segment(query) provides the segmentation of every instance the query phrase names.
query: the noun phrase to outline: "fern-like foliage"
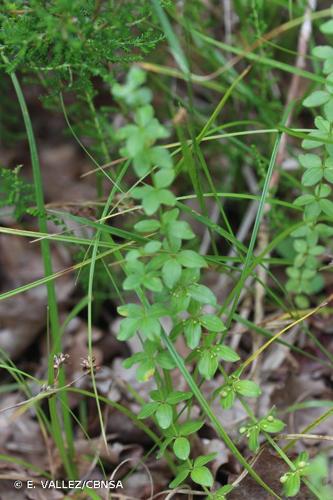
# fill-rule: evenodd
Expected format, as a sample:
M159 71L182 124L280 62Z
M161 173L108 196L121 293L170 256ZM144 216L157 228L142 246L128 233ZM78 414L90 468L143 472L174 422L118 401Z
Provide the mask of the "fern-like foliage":
M152 14L150 4L147 0L125 0L120 2L107 0L17 0L5 1L0 10L0 42L3 51L9 62L6 66L7 71L19 69L42 72L51 72L59 86L72 85L85 86L88 80L95 76L99 76L106 80L110 78L109 64L121 61L129 61L154 48L161 36L149 23Z
M0 3L0 68L7 72L20 71L30 85L43 83L45 94L40 96L45 106L56 110L60 109L59 94L70 90L71 95L66 108L76 133L89 148L97 161L105 162L109 160L108 152L111 148L110 139L113 135L111 120L112 108L107 97L107 90L114 81L113 71L117 63L125 64L134 60L138 60L147 52L152 50L163 37L159 29L154 27L153 11L149 0L5 0ZM102 107L94 102L101 90L104 92L101 101L107 101ZM1 128L7 133L10 123L5 116ZM98 194L101 195L101 186L99 182Z
M33 203L33 186L20 177L20 165L14 169L0 168L0 208L8 207L12 209L12 214L16 219L20 219L27 211L28 207Z

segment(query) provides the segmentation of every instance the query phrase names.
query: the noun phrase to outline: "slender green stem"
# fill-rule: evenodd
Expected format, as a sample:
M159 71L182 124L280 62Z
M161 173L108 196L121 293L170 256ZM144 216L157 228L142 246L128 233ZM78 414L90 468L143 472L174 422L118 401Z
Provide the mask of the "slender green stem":
M267 197L269 192L270 184L275 165L277 155L281 138L281 133L279 133L275 141L263 188L259 205L251 237L242 272L239 281L239 286L233 299L233 303L226 322L227 330L233 319L234 314L237 308L241 292L246 279L249 275L249 270L253 257L254 247L256 242L259 229L263 216ZM287 108L282 119L282 123L285 123L294 103L291 103Z
M34 182L36 203L38 211L38 220L40 232L47 233L47 221L44 200L43 187L41 171L35 138L30 117L24 96L19 82L15 73L13 71L10 75L17 97L21 110L27 134L30 152ZM53 435L61 455L64 465L69 476L74 479L76 474L73 459L74 451L72 427L69 413L58 410L56 399L50 398L49 405L52 423ZM54 282L51 280L46 283L47 290L49 314L52 340L52 353L61 352L61 341L58 311L56 294ZM46 278L53 275L50 243L46 238L40 241L44 269L44 273ZM53 360L53 356L50 354L48 374L50 384L54 383ZM66 439L67 448L65 447L62 434L61 420L63 423ZM64 385L65 381L63 372L61 371L59 379L59 384ZM67 401L67 397L65 391L60 397L65 404Z
M102 438L107 446L107 440L103 423L103 419L94 372L93 359L92 333L93 319L93 310L92 306L93 302L93 291L95 266L98 255L99 242L103 232L104 223L100 221L92 245L92 252L89 271L88 290L87 296L88 300L87 307L87 318L88 340L88 348L91 365L91 376L94 393L96 397L96 405L101 427ZM114 196L117 190L116 184L114 185L110 193L103 210L101 220L103 220L108 214ZM118 176L117 181L119 183L127 170L127 165L125 165ZM114 253L119 256L120 251Z
M172 357L181 373L188 384L194 395L207 417L209 418L218 434L228 447L235 457L240 463L249 473L258 484L259 484L269 493L275 498L281 499L261 478L248 463L244 458L229 436L216 416L189 372L186 367L183 360L174 347L166 333L162 330L162 339Z

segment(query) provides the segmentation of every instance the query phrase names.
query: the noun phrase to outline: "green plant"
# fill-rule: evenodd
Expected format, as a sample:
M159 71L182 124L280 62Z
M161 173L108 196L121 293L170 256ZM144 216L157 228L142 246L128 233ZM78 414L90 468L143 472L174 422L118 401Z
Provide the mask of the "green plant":
M257 422L252 422L246 425L244 425L239 429L240 434L244 434L248 439L248 444L250 451L257 452L259 448L259 437L260 433L278 433L282 431L285 426L284 422L277 418L271 413L262 418Z
M24 0L4 1L0 10L0 43L7 59L6 71L26 70L44 73L48 89L54 92L69 86L81 91L86 88L93 77L100 77L106 82L113 80L108 67L109 63L133 61L135 51L146 52L154 47L161 37L148 22L151 17L150 3L145 0L127 0L118 4L104 0L96 2L95 0L68 0L50 1L32 0L28 2Z
M307 475L310 483L313 484L319 493L320 500L328 500L332 498L333 494L332 487L327 484L330 475L329 468L329 461L327 457L322 454L318 454L313 460L311 460L307 470Z
M95 141L100 143L98 153L107 151L103 137L100 113L96 112L93 101L94 93L92 80L96 79L109 85L113 78L108 64L119 62L127 62L153 48L161 37L148 23L151 13L150 3L144 0L138 2L126 1L116 6L112 2L89 0L32 1L19 0L2 2L0 9L0 69L8 73L12 81L22 113L30 151L35 193L35 207L29 207L29 212L38 218L40 232L47 235L47 221L50 217L45 210L43 187L37 147L27 105L17 76L16 71L29 75L30 83L37 80L42 83L53 101L59 102L59 93L65 90L74 91L79 101L84 99L88 106L89 113L86 128L88 137L94 135ZM53 397L48 401L52 425L51 432L60 453L67 475L73 479L76 474L76 466L74 462L74 453L72 419L68 407L66 391L56 396L61 405ZM62 352L62 331L60 327L54 282L49 278L53 275L49 240L44 238L41 242L41 249L47 282L49 318L52 342L50 346L49 369L48 375L50 386L54 383L53 355ZM15 177L9 191L10 196L5 195L5 202L16 203L16 215L21 215L26 206L25 198L17 200L18 189L22 188L14 174L1 173L8 185L9 176ZM65 376L62 368L56 382L61 386L65 385ZM98 196L102 195L101 177L97 175ZM84 117L86 117L86 108L81 106ZM9 192L5 183L4 190ZM99 409L98 398L96 402Z
M28 208L33 204L33 186L24 180L20 174L22 166L19 166L13 169L0 168L0 208L5 207L12 207L14 218L19 219L26 213Z
M307 475L309 471L308 455L303 452L297 458L293 463L293 470L284 474L280 479L280 480L283 485L284 492L286 496L291 497L295 496L299 492L301 484L301 478Z
M231 485L225 485L217 490L213 493L208 494L207 499L208 500L226 500L228 494L232 492L233 488L233 486Z
M209 465L216 455L205 455L198 445L208 423L241 465L272 498L280 498L259 475L245 457L248 449L255 455L262 444L272 447L291 469L282 478L286 496L297 492L302 481L319 498L330 498L324 475L307 463L307 456L292 462L278 443L285 425L275 410L256 416L255 401L262 393L261 383L253 380L248 368L273 341L326 367L326 359L281 337L288 327L275 334L256 317L247 319L238 311L246 284L254 278L265 291L265 296L254 295L266 313L266 301L293 317L279 291L284 289L270 266L284 266L291 259L287 250L281 259L272 252L293 233L296 255L287 286L300 308L308 306L307 298L322 287L318 257L332 232L326 221L332 217L329 186L332 181L331 140L331 77L327 76L327 89L314 92L304 101L305 106L324 105L324 118L316 117L317 132L312 131L302 146L327 148L324 155L301 155L300 162L307 170L302 179L302 195L294 205L269 193L282 133L290 109L287 105L280 125L275 117L282 115L282 99L278 98L280 70L319 83L322 77L276 59L276 47L289 57L292 51L272 43L265 30L275 27L276 12L287 4L284 0L274 1L268 8L263 0L235 0L235 11L243 23L232 32L232 41L220 42L210 35L214 19L200 0L191 2L78 0L46 1L6 1L0 8L2 67L12 78L22 110L31 151L35 190L35 204L27 196L16 171L0 172L5 181L0 206L14 205L17 216L27 213L39 219L39 230L1 228L2 233L41 239L46 277L1 294L1 300L47 283L51 330L48 389L35 397L30 394L29 375L15 368L5 357L1 363L29 398L22 408L36 406L40 423L57 444L67 476L76 478L76 458L72 423L76 422L88 440L87 397L95 402L102 436L107 446L104 404L128 417L152 442L158 458L165 458L173 477L171 489L190 481L201 487L208 500L224 500L244 476L214 492L214 479ZM37 151L29 115L14 69L23 74L30 85L40 80L48 95L42 101L53 110L60 105L70 133L94 164L97 182L96 220L89 216L58 212L50 216L44 203ZM137 381L154 385L145 399L129 384L125 387L141 409L138 414L111 399L99 395L93 351L93 326L99 319L103 299L116 297L121 322L117 339L125 342L136 336L142 347L122 363L127 368L136 367ZM79 249L73 269L80 270L83 297L60 326L53 282L62 273L52 273L50 240L53 244L71 244ZM62 365L67 358L61 352L61 338L67 324L86 307L88 356L84 362L85 374L90 376L92 393L65 383ZM122 84L115 82L115 71L153 48L164 37L176 66L155 64L153 60L131 68ZM242 406L247 416L239 430L240 449L224 426L224 419L215 414L212 403L217 398L225 415L236 403ZM72 220L90 230L87 237L64 234L48 235L46 223L51 217L56 221ZM251 347L248 336L243 335L240 346L232 350L228 342L236 324L269 341L260 347L253 341L253 352L244 360ZM221 304L209 284L211 273L228 275L233 284ZM247 218L248 203L259 203L252 231L242 238L236 233L241 217ZM272 206L269 244L260 250L261 226L267 204ZM163 144L175 131L162 122L166 116L164 103L171 110L181 106L172 119L179 143ZM244 193L243 166L254 170L255 194ZM285 222L282 206L296 214L305 206L303 223ZM198 251L200 243L192 219L202 225L209 238L209 245ZM252 61L252 68L239 73L229 54ZM70 390L80 397L80 409L72 412L66 399ZM282 170L282 186L299 188L297 179ZM314 55L330 59L327 68L333 69L330 46ZM303 21L293 19L280 28L283 34ZM153 99L153 87L162 89L163 102ZM49 401L50 419L38 403ZM210 215L210 202L216 205L219 220ZM184 201L196 199L201 210L193 209ZM332 359L318 339L313 340L320 351ZM167 84L169 76L180 81L172 87ZM187 356L178 355L178 346L185 346ZM294 11L303 16L303 5L296 5ZM208 385L215 385L213 394L205 395ZM309 317L314 310L290 325L291 327ZM331 20L322 30L329 33L333 26ZM104 179L112 184L105 201L106 185ZM237 109L243 119L231 121ZM149 86L143 66L150 69ZM251 301L252 289L247 290L246 301ZM183 391L175 385L181 376ZM224 12L226 24L233 23ZM270 82L274 67L274 87ZM303 135L289 129L290 135ZM121 275L123 292L118 288ZM220 101L214 105L217 91ZM272 278L273 286L263 276Z
M187 477L190 476L193 482L200 485L204 487L213 487L213 477L210 471L205 465L215 458L216 454L215 453L210 455L197 457L195 460L189 460L185 463L179 467L178 473L176 477L170 484L170 488L175 488L184 482Z
M98 95L114 81L111 64L124 64L139 59L153 49L163 37L154 27L152 20L153 13L149 0L126 0L119 3L102 0L69 0L51 1L33 0L29 2L22 0L6 1L0 6L0 50L1 54L0 67L7 73L18 71L27 76L29 84L42 84L45 93L41 97L45 106L53 110L59 110L59 96L64 109L63 93L70 94L70 103L67 107L67 111L76 124L71 130L83 147L88 151L83 142L89 141L90 157L98 167L100 161L110 161L109 154L113 132L110 124L113 108L108 104L96 108L94 101ZM99 198L103 194L101 173L97 172L97 190ZM4 117L4 129L8 120ZM86 138L81 142L80 137Z
M329 500L332 496L332 489L328 486L325 483L329 475L327 460L323 455L319 455L313 460L309 462L309 455L305 452L303 452L298 455L297 459L292 462L292 470L281 476L280 480L283 485L284 494L288 497L293 497L298 494L301 486L301 478L307 478L314 487L318 497L321 500Z
M176 176L172 158L167 149L155 144L158 139L167 137L167 132L154 115L154 108L150 105L151 95L142 85L146 79L139 68L131 69L124 86L114 86L117 99L122 100L132 108L135 124L125 125L117 134L119 141L126 141L120 153L131 158L134 172L140 178L126 195L140 200L144 215L133 227L139 234L145 236L145 243L125 253L123 290L136 293L141 303L129 303L118 307L119 314L124 317L120 324L118 339L125 341L138 334L142 342L142 352L136 353L124 362L125 367L137 365L137 379L144 382L153 377L158 388L150 393L151 401L143 405L138 418L154 418L164 436L164 440L160 455L170 446L180 463L177 475L169 487L176 487L190 476L192 480L206 489L212 486L212 476L206 465L212 457L199 457L191 459L191 435L196 433L202 425L203 421L178 423L180 406L190 412L193 395L192 391L180 392L173 389L169 371L174 369L178 363L160 339L163 334L162 319L167 317L171 321L169 339L174 344L180 335L192 351L185 361L190 365L196 360L198 374L208 380L214 377L217 370L221 370L226 382L217 392L223 408L231 408L237 396L254 398L260 395L260 388L251 380L241 379L242 367L229 375L223 369L222 362L236 362L240 359L237 353L223 342L220 337L226 328L218 313L217 297L207 286L201 283L201 270L207 267L206 259L197 252L191 241L195 239L195 235L188 222L182 219L179 207L175 208L176 199L170 188Z
M316 129L310 132L302 144L303 149L307 151L316 150L316 153L306 153L299 156L299 163L305 169L301 181L303 193L294 201L296 206L303 208L303 224L292 233L294 240L293 246L296 254L294 260L293 265L286 269L289 277L286 289L295 295L295 301L298 307L304 308L309 306L309 296L321 290L323 286L322 276L317 272L320 265L320 257L325 250L325 246L320 243L325 242L327 238L333 234L333 229L330 224L325 223L325 219L331 220L333 216L333 203L330 198L332 190L333 176L333 89L332 81L333 75L333 48L328 46L316 46L312 52L314 57L319 58L323 63L323 72L326 77L325 82L325 90L316 90L309 94L303 102L304 106L308 108L322 107L324 116L316 115L314 122ZM324 34L333 34L333 21L326 21L320 28Z

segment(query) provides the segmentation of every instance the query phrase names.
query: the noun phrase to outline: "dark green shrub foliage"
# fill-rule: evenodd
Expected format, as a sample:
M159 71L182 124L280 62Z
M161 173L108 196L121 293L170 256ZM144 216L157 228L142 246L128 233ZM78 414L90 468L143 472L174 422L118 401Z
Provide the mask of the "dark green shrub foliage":
M161 35L148 24L151 14L150 2L146 0L127 0L123 1L97 0L18 0L11 2L5 1L0 11L0 43L9 62L8 70L24 69L30 71L51 71L60 86L67 84L84 86L91 77L98 76L107 81L110 77L110 69L109 64L121 61L128 61L139 57L140 52L146 52L154 48Z
M20 175L20 167L16 167L15 169L0 168L0 208L5 207L11 208L10 212L18 219L26 212L28 206L33 203L33 186L22 179Z

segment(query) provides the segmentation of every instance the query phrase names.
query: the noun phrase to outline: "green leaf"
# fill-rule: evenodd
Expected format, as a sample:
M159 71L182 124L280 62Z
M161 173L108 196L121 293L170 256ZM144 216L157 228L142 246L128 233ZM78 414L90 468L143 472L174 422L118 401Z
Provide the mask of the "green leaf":
M163 399L163 394L158 390L154 390L150 392L150 397L155 401L160 402L161 399Z
M322 168L308 168L304 173L302 177L302 184L305 186L312 186L318 183L322 178L324 173Z
M227 484L217 490L212 498L212 500L226 500L226 495L232 491L234 487L233 486L232 484ZM208 499L210 500L210 498Z
M315 195L319 197L320 198L326 198L331 192L331 187L326 184L321 184L318 186L316 186L315 191Z
M204 425L204 421L187 421L179 426L179 434L184 435L182 436L187 436L196 432Z
M320 214L322 210L320 205L319 202L315 201L311 203L306 205L305 212L305 218L308 219L313 220L317 218Z
M330 92L332 95L333 87L333 73L330 73L326 78L326 82L325 86L328 92Z
M158 192L158 197L160 204L162 204L170 206L174 206L176 202L176 198L173 193L169 190L165 189L160 189Z
M199 360L198 367L199 372L204 378L208 380L212 378L214 375L218 367L218 361L216 355L213 355L211 351L209 350L204 350L201 355Z
M313 195L309 194L305 194L300 196L294 201L294 204L297 206L304 206L310 203L315 200L315 197Z
M175 313L180 313L188 309L190 301L190 298L187 293L185 289L177 288L171 293L171 305Z
M171 185L171 184L174 179L175 175L173 170L171 169L163 169L158 172L153 176L154 184L157 188L165 188Z
M300 270L293 267L288 267L286 270L288 276L295 279L298 279L300 275Z
M159 193L154 191L150 191L150 192L146 194L142 200L142 205L144 210L147 215L151 215L155 213L158 209L160 205L159 194Z
M168 288L173 288L178 281L181 275L182 270L181 266L178 261L174 258L167 260L163 266L162 271L163 280Z
M163 168L171 168L172 166L172 159L170 155L169 151L164 148L159 146L156 146L150 150L150 159L153 164Z
M135 157L144 150L145 144L145 138L144 131L135 126L132 127L133 132L128 137L126 141L126 149L129 157L133 158Z
M157 220L152 219L148 219L146 220L142 220L135 224L134 229L138 231L143 233L148 232L153 232L159 229L160 227L160 222Z
M158 303L158 302L154 304L149 308L148 309L148 313L151 318L158 319L163 316L165 316L168 314L168 310L162 303Z
M142 335L149 339L154 340L159 336L161 330L161 326L158 320L151 317L144 317L139 321L138 325L138 329Z
M173 414L172 413L172 408L169 404L165 403L160 403L156 412L156 418L159 425L162 429L166 429L171 426Z
M333 169L332 167L330 168L325 168L324 171L324 177L328 182L333 183Z
M195 349L199 344L201 336L201 326L200 324L197 320L189 319L185 321L184 330L184 332L187 344L191 349Z
M127 318L123 320L122 320L120 324L120 328L119 332L117 336L117 339L121 341L125 341L134 336L138 329L139 325L139 320L136 318Z
M249 380L240 380L234 384L234 389L235 387L236 392L246 397L257 397L261 394L261 390L259 386L254 382Z
M127 358L122 362L122 366L125 368L129 369L130 368L136 364L146 359L146 357L145 353L141 352L139 352Z
M154 364L152 360L146 360L138 366L136 373L137 380L143 382L147 382L148 380L152 378L156 370Z
M154 292L160 292L163 290L163 286L161 281L160 278L159 278L155 276L147 275L143 278L142 282L145 287L150 290Z
M316 228L319 234L324 237L329 237L333 235L333 227L331 227L325 224L320 223L320 224L317 225Z
M271 416L269 416L260 421L260 427L265 431L271 433L280 432L284 429L285 425L286 424L282 421Z
M238 354L232 349L230 347L223 345L219 345L217 350L219 357L225 361L231 362L235 362L239 360L240 358Z
M132 262L131 261L126 264L126 271L129 273L131 273L142 276L145 274L145 264L142 262L138 261Z
M133 261L137 261L138 258L142 256L138 250L131 249L133 250L128 251L125 256L125 260L129 262Z
M220 401L221 405L224 409L228 409L232 407L234 403L235 399L235 394L232 388L228 387L227 388L223 388L220 393L221 398Z
M296 496L300 489L300 478L298 472L293 472L295 473L291 473L287 476L287 480L283 483L284 488L284 492L287 497L291 497Z
M225 331L226 328L224 324L221 319L214 315L206 314L201 316L200 315L200 319L201 325L209 331L216 332L220 332Z
M317 116L314 121L317 128L322 132L324 132L325 135L330 133L330 125L329 121L325 119L321 116Z
M188 476L190 472L190 470L188 469L182 469L177 475L173 481L171 483L170 481L169 487L172 488L172 489L177 487L184 482L184 481Z
M260 429L256 426L255 426L250 429L249 428L248 434L249 432L248 441L249 449L254 452L255 452L258 450L259 446L259 437Z
M311 462L309 467L308 470L309 477L313 483L317 484L321 482L322 480L327 478L329 474L328 459L326 456L322 455L317 455Z
M315 256L322 255L325 250L325 247L321 245L316 245L310 248L309 249L309 254ZM313 277L313 276L315 273L314 271L312 276L307 276L308 277ZM303 276L305 272L306 271L304 271Z
M144 250L145 254L153 254L159 251L162 245L161 242L157 241L150 241L144 246Z
M211 487L212 487L214 481L213 477L211 473L207 467L201 466L203 467L198 467L193 469L191 472L191 479L196 483L202 486Z
M289 279L286 284L286 290L291 293L295 293L295 291L299 291L299 283L298 281L293 279Z
M214 452L206 455L202 455L196 458L194 462L194 467L200 467L207 464L208 463L216 458L217 454L217 452Z
M311 149L318 148L324 145L324 144L321 139L324 137L327 138L327 134L323 134L323 133L319 131L315 131L310 134L308 134L308 138L303 140L302 143L302 147L307 150Z
M320 207L324 213L330 217L333 217L333 202L329 200L325 199L321 199L319 202Z
M333 121L333 98L330 98L328 102L324 104L324 112L325 116L330 122ZM327 148L331 147L331 145L327 145Z
M308 246L306 241L302 239L296 239L293 245L296 252L301 253L305 253L307 252Z
M131 92L133 91L133 87L135 88L140 86L144 84L146 81L147 75L145 71L140 68L136 66L132 66L129 71L127 77L127 81Z
M167 396L166 401L169 404L173 405L178 404L178 403L189 399L193 396L191 392L187 391L173 391Z
M303 105L306 107L314 107L319 106L324 104L329 100L330 96L329 92L323 91L316 91L312 93L303 101Z
M304 296L300 295L296 295L295 298L295 304L301 309L305 309L305 308L309 307L309 300Z
M154 115L154 110L152 106L150 105L146 105L141 107L136 111L135 115L135 119L138 124L140 127L144 127L153 119Z
M142 313L142 307L137 304L133 304L129 303L124 305L118 306L117 311L121 316L125 316L125 317L129 316L136 317L136 318L141 317Z
M316 57L323 59L327 59L333 57L333 49L331 46L325 45L323 46L317 46L312 50L312 54Z
M169 232L170 241L174 237L187 240L187 239L191 239L195 236L192 230L189 225L186 221L179 221L177 220L170 223Z
M323 71L324 74L328 74L332 72L333 70L333 58L329 59L324 60Z
M316 270L314 269L308 269L306 267L303 271L302 278L308 279L313 278L316 274ZM312 248L311 247L310 250L310 254L312 250Z
M194 284L189 287L189 291L191 298L201 303L205 304L209 304L213 306L217 305L216 304L216 298L213 292L207 287L203 285L198 284Z
M146 175L149 173L151 166L147 152L149 152L147 150L143 150L134 156L133 161L133 167L135 172L138 177L141 177ZM127 154L127 150L126 149L124 150L120 150L121 153L126 154Z
M333 34L333 20L328 20L330 21L327 21L320 26L320 31L325 34Z
M160 352L156 357L156 362L158 366L159 364L161 368L168 370L175 368L175 366L176 366L174 361L171 357L169 353L166 351L162 351L164 352Z
M207 264L204 258L196 252L191 250L182 250L177 257L178 261L185 267L190 268L198 268L207 267Z
M292 232L291 235L291 236L296 238L297 237L303 237L307 236L309 232L309 227L306 225L302 225L304 226L299 227Z
M137 274L129 274L131 275L127 276L123 283L123 286L124 290L132 290L140 286L141 282L141 276Z
M321 167L322 163L321 159L318 155L312 154L303 154L298 156L298 159L301 165L306 168L317 168Z
M158 408L159 404L160 403L155 402L151 402L146 404L141 408L141 409L138 415L138 418L141 419L145 419L149 417L155 413Z
M173 446L173 450L175 454L178 458L182 460L186 460L189 456L190 452L190 444L187 438L183 437L178 437L174 442Z

